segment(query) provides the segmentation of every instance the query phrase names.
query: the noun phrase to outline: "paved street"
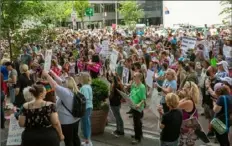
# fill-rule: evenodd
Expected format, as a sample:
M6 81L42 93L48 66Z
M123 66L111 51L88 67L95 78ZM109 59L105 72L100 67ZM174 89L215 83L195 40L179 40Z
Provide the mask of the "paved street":
M130 146L131 139L130 136L134 134L133 129L133 123L132 119L125 113L130 109L125 105L122 105L121 113L124 120L125 128L125 135L124 137L116 138L110 133L115 130L115 121L112 115L109 112L109 123L105 130L105 133L102 135L94 136L92 137L93 143L94 146ZM159 146L159 132L157 128L157 120L154 115L149 109L150 98L149 100L148 98L147 103L148 105L144 112L143 125L143 130L145 139L142 140L142 143L137 146ZM6 146L6 142L8 130L7 127L5 130L1 130L1 146ZM202 126L206 133L208 132L208 123L204 117L200 116L199 120ZM197 141L196 146L203 146L203 144L201 141ZM199 114L200 112L201 114L202 110L199 106L198 108ZM218 144L214 144L210 146L219 146ZM65 146L64 143L61 143L61 146ZM5 124L8 125L8 122Z

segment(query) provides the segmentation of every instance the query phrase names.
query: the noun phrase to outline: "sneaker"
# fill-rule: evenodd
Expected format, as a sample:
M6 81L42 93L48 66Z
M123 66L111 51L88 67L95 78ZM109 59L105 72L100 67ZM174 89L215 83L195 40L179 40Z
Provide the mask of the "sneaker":
M209 137L210 139L215 137L215 136L214 132L210 131L209 131L207 135L208 139Z
M112 134L113 135L117 138L119 137L119 132L116 130L117 131L113 131Z
M138 140L136 140L136 139L132 141L131 144L134 145L138 144L142 141Z
M126 134L123 132L118 132L118 135L123 136Z
M81 143L82 146L93 146L92 142L90 140L88 143L84 142Z

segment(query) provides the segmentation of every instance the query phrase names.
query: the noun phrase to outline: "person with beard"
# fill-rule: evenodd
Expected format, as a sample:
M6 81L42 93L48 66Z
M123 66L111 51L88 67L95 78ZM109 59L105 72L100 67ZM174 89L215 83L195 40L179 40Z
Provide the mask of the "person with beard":
M190 62L186 64L184 68L186 72L186 77L185 78L181 83L179 88L182 89L183 85L188 81L191 81L198 85L198 79L197 75L195 71L195 63L194 62Z

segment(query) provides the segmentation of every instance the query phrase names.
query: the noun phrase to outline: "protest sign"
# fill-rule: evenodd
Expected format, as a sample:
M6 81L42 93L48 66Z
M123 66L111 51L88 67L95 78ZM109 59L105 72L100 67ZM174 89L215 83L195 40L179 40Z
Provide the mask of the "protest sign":
M127 84L128 84L129 80L129 69L125 67L123 67L122 80L124 85Z
M45 54L45 58L44 69L45 71L49 71L51 67L52 51L53 50L46 50Z
M153 87L153 80L154 72L150 70L147 70L147 75L145 81L147 85L151 88Z
M198 39L189 37L183 37L182 39L181 48L185 53L190 49L194 49L194 48L196 44L196 40Z
M102 42L100 54L104 56L105 57L109 55L110 54L109 45L109 41L107 40L106 40L102 41Z
M118 52L119 51L113 50L110 56L110 66L109 66L112 72L115 72L116 67L117 63L118 56Z
M24 130L24 128L19 127L19 126L18 122L14 116L14 114L11 114L10 119L9 130L8 132L7 145L21 145L21 137L22 133Z
M160 118L160 113L158 111L158 106L160 105L160 101L162 97L158 92L156 88L155 87L152 93L151 101L150 108L153 113L159 118Z
M136 108L136 105L134 104L129 96L130 95L128 95L125 93L117 89L117 90L121 96L126 102L126 104L127 104L133 109L139 112L142 112L142 108Z

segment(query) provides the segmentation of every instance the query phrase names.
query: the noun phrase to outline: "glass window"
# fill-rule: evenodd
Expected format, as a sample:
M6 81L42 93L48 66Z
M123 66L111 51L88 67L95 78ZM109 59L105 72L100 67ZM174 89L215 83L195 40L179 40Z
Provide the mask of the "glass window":
M115 4L104 4L105 12L115 12Z
M94 4L94 13L100 13L100 4Z

